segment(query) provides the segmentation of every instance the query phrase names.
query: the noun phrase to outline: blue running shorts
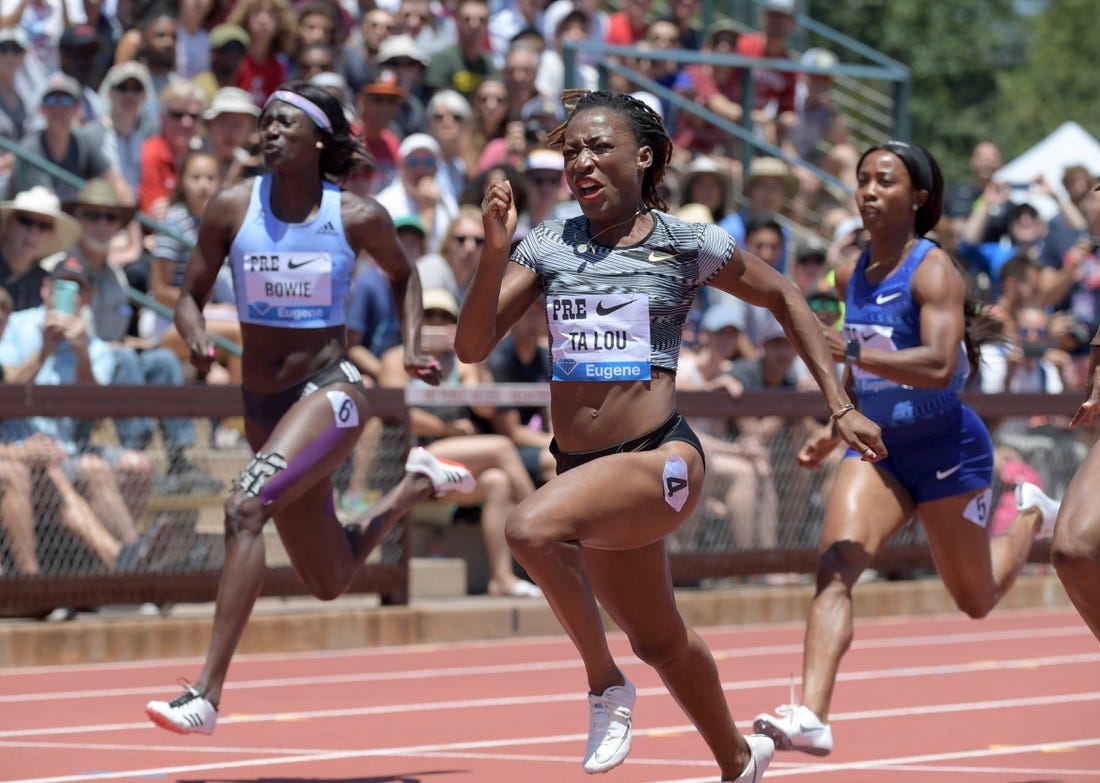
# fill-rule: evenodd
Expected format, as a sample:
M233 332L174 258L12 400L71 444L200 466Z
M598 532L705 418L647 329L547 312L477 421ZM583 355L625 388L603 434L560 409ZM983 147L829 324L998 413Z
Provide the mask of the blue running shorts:
M901 428L884 429L882 434L889 456L875 464L893 476L918 504L968 493L991 486L994 459L992 440L983 422L968 406L961 404L938 417ZM845 457L862 457L858 452L848 448Z

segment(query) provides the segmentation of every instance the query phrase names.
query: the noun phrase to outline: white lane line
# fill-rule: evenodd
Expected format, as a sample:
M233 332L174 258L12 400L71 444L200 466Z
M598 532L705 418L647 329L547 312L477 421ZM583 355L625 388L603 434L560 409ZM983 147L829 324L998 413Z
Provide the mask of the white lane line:
M236 680L230 682L231 690L240 690L303 686L310 687L328 684L346 684L408 680L421 681L430 678L489 676L511 673L523 673L575 669L580 670L581 664L577 657L556 660L530 661L513 664L492 664L471 666L422 668L399 671L378 671L347 674ZM931 638L910 636L868 641L853 644L853 650L901 648L911 649L923 645L934 646L981 643L1001 643L1023 639L1034 639L1036 632L1033 628L1009 631L944 635ZM12 703L126 696L148 696L165 695L165 686L149 686L27 693L0 694L0 703ZM782 654L801 654L803 644L799 643L787 645L768 645L726 649L711 649L718 662L740 658L771 657ZM1062 636L1090 636L1082 625L1043 630L1043 638L1047 640ZM624 656L618 659L621 665L637 665L642 663L634 656Z
M138 777L144 778L203 771L235 769L263 766L280 766L307 762L312 764L327 761L386 756L407 758L432 757L481 749L583 741L586 735L574 734L542 737L535 737L364 750L312 753L294 757L264 758L225 762L123 770L12 780L6 783L75 783L79 781L107 779L114 780ZM1100 746L1100 739L1093 738L1008 747L974 749L968 751L879 759L839 764L812 764L789 767L778 763L769 768L768 778L849 770L890 769L900 765L985 758L1026 753ZM663 780L655 783L713 783L713 773L706 777ZM577 763L577 757L545 756L545 760ZM684 727L664 727L640 733L664 733ZM667 759L663 763L670 766L681 766L680 759ZM650 764L659 765L661 760L649 760Z
M526 705L532 703L561 703L577 701L578 697L574 692L566 693L471 699L379 705L331 710L307 710L283 713L239 714L227 713L219 718L220 724L265 722L271 720L301 720L327 718L358 717L431 711L494 708ZM894 680L899 678L1038 668L1100 662L1100 653L1065 656L1052 656L995 662L991 661L840 673L837 682L880 680ZM148 723L109 723L21 729L0 731L0 739L30 736L35 737L152 728ZM728 692L788 686L791 677L723 682L723 690ZM639 696L664 696L668 691L662 686L638 689ZM1075 694L1064 697L1073 700L1090 700L1096 694ZM910 712L925 708L909 707Z
M556 634L546 636L378 646L340 650L304 651L281 653L244 653L233 656L236 668L245 663L281 662L308 659L333 660L347 658L406 656L452 650L466 650L524 648L557 644L571 652L573 648L567 637ZM926 644L935 645L1061 636L1089 636L1083 624L1075 621L1077 616L1070 608L1054 607L1046 610L1024 609L999 611L996 619L1017 618L1022 622L1064 615L1071 624L1065 626L1024 629L1016 623L1011 630L942 634L942 629L929 628L927 635L855 640L853 649L868 649ZM123 670L127 671L158 670L169 667L201 664L202 657L176 657L144 660L92 663L78 663L44 666L14 667L0 669L0 678L40 674L58 674ZM921 615L917 617L879 617L860 619L861 629L878 628L886 630L919 623L969 624L974 622L956 612L939 615ZM803 630L804 621L777 623L757 623L742 625L705 626L696 629L705 637ZM796 643L785 645L762 645L741 647L725 651L728 657L750 657L754 655L771 655L777 652L801 652L801 639ZM608 635L614 639L622 639L623 635L616 631Z
M777 769L774 764L768 769L767 776L769 780L779 777L801 776L850 770L875 770L892 771L916 764L926 765L930 762L988 758L1037 752L1095 747L1100 746L1100 739L1091 739L1072 740L1006 747L976 749L967 751L881 759L834 764L812 763L792 768ZM666 779L652 783L713 783L714 776L705 777ZM1072 770L1061 774L1097 776L1095 771ZM934 772L948 771L950 767L931 766L927 770ZM1010 774L1027 774L1022 770L1011 768L1004 770ZM1042 772L1045 779L1055 772L1045 768ZM961 771L970 772L970 768L963 767Z

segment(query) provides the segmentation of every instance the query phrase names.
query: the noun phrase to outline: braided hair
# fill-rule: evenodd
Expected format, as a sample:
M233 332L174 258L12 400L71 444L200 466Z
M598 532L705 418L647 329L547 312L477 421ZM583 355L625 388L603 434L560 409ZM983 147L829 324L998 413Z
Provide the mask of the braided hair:
M562 92L562 103L566 110L566 120L547 135L547 145L559 149L564 141L566 128L574 116L583 111L595 108L605 108L618 112L627 119L633 131L635 140L639 146L649 146L653 155L653 163L644 171L642 185L642 201L647 208L668 211L668 204L659 194L658 187L663 181L666 166L671 158L673 144L660 116L643 102L628 94L609 91L591 91L580 89L571 89Z
M370 161L370 156L359 140L352 135L350 126L339 99L326 89L302 80L294 80L281 85L278 89L298 94L317 106L327 116L332 128L331 133L321 129L317 130L326 141L320 157L320 174L336 181L340 181L366 160Z

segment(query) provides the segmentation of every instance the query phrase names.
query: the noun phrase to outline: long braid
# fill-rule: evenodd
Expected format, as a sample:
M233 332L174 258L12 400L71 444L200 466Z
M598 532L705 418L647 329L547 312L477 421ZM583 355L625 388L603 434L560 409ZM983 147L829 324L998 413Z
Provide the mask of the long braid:
M627 94L608 91L591 91L580 89L570 89L562 92L562 103L566 111L566 120L547 135L547 142L550 147L560 148L564 141L566 126L577 113L591 108L604 107L618 112L627 117L633 129L636 142L641 146L649 146L653 154L653 163L643 174L642 191L643 204L650 209L668 211L668 203L659 195L658 187L663 181L666 167L671 157L673 144L660 116L643 102Z

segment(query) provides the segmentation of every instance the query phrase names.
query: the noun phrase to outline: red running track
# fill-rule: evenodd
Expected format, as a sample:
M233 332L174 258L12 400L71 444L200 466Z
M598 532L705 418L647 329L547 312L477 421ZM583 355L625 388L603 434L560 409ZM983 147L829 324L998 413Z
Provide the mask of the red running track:
M16 783L64 783L83 780L281 783L313 781L325 783L559 783L589 779L578 766L588 724L583 672L567 638L546 638L279 656L241 656L232 667L215 736L179 736L150 726L142 709L148 699L176 696L175 678L196 676L200 662L189 660L0 670L0 780ZM858 621L856 642L843 663L832 715L836 750L825 759L780 752L765 779L791 778L817 783L971 783L1083 783L1100 779L1100 646L1071 610L1001 611L977 623L959 615ZM615 635L612 646L639 691L632 756L605 779L610 783L718 783L717 769L701 741L651 669L633 658L622 635ZM701 629L717 657L727 697L743 730L754 715L787 701L791 674L800 672L802 626L797 624Z

